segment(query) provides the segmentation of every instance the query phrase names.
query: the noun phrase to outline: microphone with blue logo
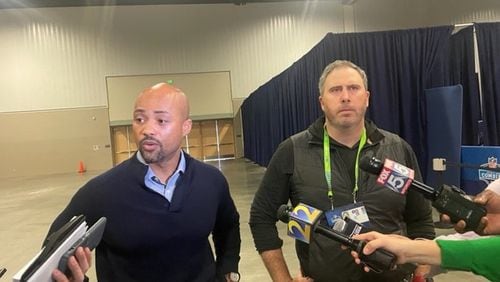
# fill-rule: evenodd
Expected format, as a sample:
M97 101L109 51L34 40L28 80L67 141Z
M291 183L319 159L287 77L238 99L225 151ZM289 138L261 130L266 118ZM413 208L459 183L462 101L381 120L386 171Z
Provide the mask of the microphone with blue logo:
M280 206L277 213L278 220L288 224L288 235L293 238L309 244L313 233L318 233L326 237L334 240L350 248L358 253L362 262L371 269L376 272L386 271L394 268L396 260L395 255L383 249L378 249L369 255L365 255L362 251L367 242L354 239L336 230L332 229L320 224L320 220L323 214L322 211L305 204L299 203L295 208L285 205Z
M411 169L389 159L385 159L384 163L380 160L374 157L366 157L362 158L359 164L361 169L372 174L378 175L377 183L394 191L401 194L405 195L410 187L420 193L432 202L432 206L441 213L448 215L453 223L463 220L466 222L466 228L470 230L476 230L480 224L481 218L486 216L486 209L482 206L466 198L452 187L445 185L439 188L434 188L418 181L414 180L414 171Z

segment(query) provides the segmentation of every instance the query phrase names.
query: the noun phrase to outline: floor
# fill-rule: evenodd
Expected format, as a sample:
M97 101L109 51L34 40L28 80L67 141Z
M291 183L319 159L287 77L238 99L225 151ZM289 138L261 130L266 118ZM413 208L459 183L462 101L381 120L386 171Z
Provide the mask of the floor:
M0 281L9 281L14 274L36 254L51 222L80 186L100 172L87 172L83 174L66 174L37 177L9 178L0 179L0 190L3 194L0 200L0 242L2 243L0 255L0 267L7 267L7 272ZM263 282L271 280L258 254L255 250L249 229L248 223L249 207L265 169L245 159L236 159L209 163L220 168L226 176L231 188L231 192L241 216L241 230L242 242L240 267L241 281L256 281ZM285 235L285 227L283 223L280 230L281 236L285 242L283 250L292 274L296 274L298 269L293 246L293 240ZM452 271L435 276L435 281L488 281L481 277L465 272ZM438 234L447 234L453 232L448 229L437 229ZM88 274L92 281L96 281L93 268Z

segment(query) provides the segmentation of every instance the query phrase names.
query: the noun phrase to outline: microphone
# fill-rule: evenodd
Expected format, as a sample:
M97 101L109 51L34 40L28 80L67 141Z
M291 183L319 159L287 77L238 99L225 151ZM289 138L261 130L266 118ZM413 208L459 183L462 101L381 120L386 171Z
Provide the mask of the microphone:
M381 185L401 194L406 194L409 187L417 191L432 202L432 206L437 209L440 213L447 214L454 223L463 220L466 222L466 228L472 230L476 230L480 223L482 217L486 216L486 209L482 206L464 197L451 186L445 185L439 188L434 188L429 186L414 179L414 171L411 169L389 159L385 159L384 163L380 160L374 157L363 157L360 162L360 168L372 174L378 175L377 182Z
M312 232L321 234L342 244L357 252L362 262L375 272L379 272L393 269L395 265L396 259L395 255L383 249L378 249L369 255L363 254L363 249L366 244L366 241L357 240L338 231L324 226L320 222L323 212L313 207L300 203L295 208L285 205L280 206L277 212L277 218L281 221L288 224L288 235L293 238L309 244Z

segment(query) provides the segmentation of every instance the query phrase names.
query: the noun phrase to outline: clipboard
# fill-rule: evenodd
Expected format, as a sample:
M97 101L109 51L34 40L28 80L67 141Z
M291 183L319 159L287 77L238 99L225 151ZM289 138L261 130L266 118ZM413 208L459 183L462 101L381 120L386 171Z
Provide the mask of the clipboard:
M80 240L85 236L87 229L87 224L83 215L80 215L73 218L58 230L47 237L44 243L44 246L36 256L31 260L13 276L13 282L53 282L52 273L54 269L58 268L61 258Z

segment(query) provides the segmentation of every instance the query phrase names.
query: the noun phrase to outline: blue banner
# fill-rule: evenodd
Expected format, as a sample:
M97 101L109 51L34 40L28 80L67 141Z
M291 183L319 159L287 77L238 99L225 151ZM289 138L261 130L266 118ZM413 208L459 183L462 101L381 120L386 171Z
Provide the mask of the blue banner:
M483 190L488 184L497 179L500 178L500 172L488 170L486 168L500 168L498 161L500 157L500 147L494 146L462 146L461 151L461 161L462 165L461 174L461 187L468 195L475 195Z

